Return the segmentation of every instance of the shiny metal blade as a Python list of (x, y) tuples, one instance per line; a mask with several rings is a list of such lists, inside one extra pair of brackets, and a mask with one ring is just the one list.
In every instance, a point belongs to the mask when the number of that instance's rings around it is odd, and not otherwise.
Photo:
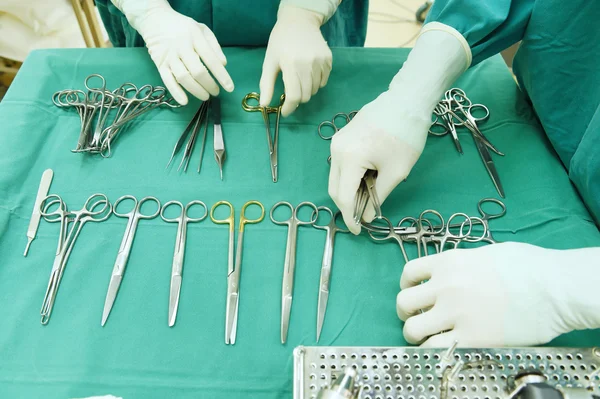
[(115, 301), (122, 279), (122, 275), (112, 275), (109, 285), (106, 297), (102, 317), (101, 326), (104, 326), (110, 313)]
[(169, 309), (168, 324), (171, 328), (175, 323), (177, 315), (180, 294), (182, 281), (182, 277), (180, 275), (176, 275), (171, 277), (170, 291), (169, 304)]

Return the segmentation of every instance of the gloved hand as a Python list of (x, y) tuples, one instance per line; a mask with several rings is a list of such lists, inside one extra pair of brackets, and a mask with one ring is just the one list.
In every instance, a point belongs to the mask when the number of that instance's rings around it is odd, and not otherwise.
[(263, 66), (263, 70), (260, 82), (260, 106), (268, 106), (272, 98), (277, 76), (281, 70), (285, 89), (285, 101), (281, 114), (285, 117), (294, 112), (300, 103), (306, 103), (318, 90), (326, 85), (332, 68), (332, 54), (319, 29), (325, 20), (325, 16), (309, 10), (289, 5), (283, 5), (279, 8), (277, 21), (270, 35)]
[[(450, 347), (456, 340), (461, 347), (528, 346), (546, 343), (561, 334), (574, 330), (600, 327), (600, 299), (598, 292), (600, 248), (590, 248), (571, 250), (553, 250), (522, 243), (503, 243), (472, 249), (457, 249), (417, 259), (406, 264), (400, 282), (401, 290), (397, 297), (397, 310), (399, 318), (405, 321), (404, 336), (408, 343), (422, 343), (426, 347)], [(429, 309), (423, 313), (419, 314), (419, 309)]]
[(234, 89), (233, 81), (225, 68), (226, 59), (218, 42), (212, 31), (205, 25), (200, 23), (173, 10), (166, 0), (112, 0), (115, 5), (123, 12), (134, 29), (138, 31), (145, 41), (152, 59), (156, 65), (166, 87), (177, 102), (183, 105), (187, 104), (188, 99), (180, 84), (194, 96), (206, 101), (210, 95), (215, 96), (219, 94), (219, 87), (208, 71), (210, 71), (224, 89), (230, 92)]
[[(358, 234), (361, 228), (353, 222), (354, 203), (360, 181), (367, 169), (378, 170), (376, 189), (381, 204), (395, 187), (407, 176), (423, 151), (431, 120), (432, 111), (444, 92), (471, 63), (471, 53), (465, 39), (451, 27), (436, 22), (425, 25), (415, 46), (402, 68), (390, 83), (389, 89), (359, 111), (352, 121), (339, 131), (333, 138), (331, 144), (331, 166), (328, 192), (342, 213), (346, 224), (352, 233)], [(362, 219), (369, 222), (374, 218), (374, 207), (370, 202)]]

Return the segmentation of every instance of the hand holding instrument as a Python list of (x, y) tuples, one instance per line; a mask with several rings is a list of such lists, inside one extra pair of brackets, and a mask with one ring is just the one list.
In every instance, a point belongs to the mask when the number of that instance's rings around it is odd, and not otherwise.
[(214, 128), (214, 135), (213, 139), (214, 149), (214, 156), (220, 170), (220, 175), (222, 181), (223, 179), (223, 164), (225, 160), (226, 154), (221, 122), (221, 106), (220, 99), (217, 97), (212, 100), (212, 105)]
[[(161, 208), (160, 201), (154, 197), (144, 197), (138, 201), (136, 197), (129, 195), (124, 195), (116, 200), (113, 205), (113, 214), (118, 217), (128, 219), (126, 227), (113, 269), (107, 292), (103, 310), (101, 325), (104, 326), (113, 306), (120, 286), (122, 281), (127, 264), (139, 221), (142, 219), (152, 219), (159, 215)], [(153, 213), (146, 215), (141, 212), (141, 208), (143, 204), (150, 201), (157, 204), (157, 210)], [(122, 213), (118, 211), (118, 205), (125, 200), (133, 201), (133, 207), (131, 211)]]
[(40, 206), (43, 200), (47, 197), (49, 190), (50, 185), (53, 177), (53, 173), (52, 169), (48, 169), (43, 172), (42, 176), (35, 201), (30, 222), (28, 227), (27, 234), (28, 241), (23, 256), (26, 257), (31, 244), (34, 239), (35, 239), (39, 225), (41, 217), (41, 211)]
[[(194, 200), (185, 205), (178, 201), (169, 201), (162, 206), (160, 213), (161, 218), (166, 222), (178, 224), (172, 267), (170, 286), (168, 324), (171, 328), (175, 323), (179, 303), (182, 281), (182, 275), (184, 260), (187, 232), (187, 224), (191, 222), (199, 222), (205, 219), (208, 213), (207, 207), (202, 201)], [(198, 205), (204, 209), (204, 213), (199, 217), (188, 217), (189, 210), (193, 205)], [(171, 218), (165, 216), (165, 210), (172, 205), (180, 207), (180, 214), (176, 217)]]
[[(298, 226), (307, 225), (314, 225), (315, 221), (318, 216), (318, 209), (312, 202), (302, 202), (297, 207), (293, 207), (289, 202), (282, 201), (275, 204), (271, 209), (270, 214), (270, 218), (273, 223), (279, 225), (284, 225), (288, 227), (288, 231), (285, 255), (282, 290), (281, 321), (281, 341), (283, 345), (286, 342), (288, 333), (293, 295), (293, 290), (295, 269), (297, 238)], [(290, 209), (291, 215), (287, 220), (278, 220), (274, 218), (274, 211), (278, 208), (283, 206)], [(303, 221), (299, 219), (298, 212), (303, 206), (307, 206), (313, 209), (312, 218), (308, 221)]]

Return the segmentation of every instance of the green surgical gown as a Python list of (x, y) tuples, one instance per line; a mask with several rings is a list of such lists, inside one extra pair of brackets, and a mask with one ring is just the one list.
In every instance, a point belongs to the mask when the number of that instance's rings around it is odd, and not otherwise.
[[(600, 17), (600, 1), (578, 0), (460, 0), (435, 0), (426, 22), (436, 21), (454, 27), (465, 37), (471, 47), (475, 64), (520, 41), (520, 46), (513, 63), (513, 69), (521, 88), (527, 95), (548, 137), (596, 222), (600, 223), (600, 31), (597, 24)], [(522, 145), (515, 141), (514, 146)]]
[[(275, 23), (279, 2), (275, 0), (260, 0), (246, 1), (224, 0), (168, 0), (175, 10), (200, 22), (205, 24), (213, 30), (221, 46), (266, 46), (271, 31)], [(330, 46), (335, 47), (363, 46), (366, 38), (367, 15), (368, 11), (368, 0), (343, 0), (337, 11), (322, 28), (324, 36)], [(112, 44), (116, 47), (138, 47), (144, 45), (143, 39), (129, 24), (124, 15), (108, 0), (95, 0)]]

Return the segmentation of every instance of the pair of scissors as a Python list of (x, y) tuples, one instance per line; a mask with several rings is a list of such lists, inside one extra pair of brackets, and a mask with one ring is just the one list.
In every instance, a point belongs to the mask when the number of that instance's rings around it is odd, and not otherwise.
[[(270, 214), (270, 219), (274, 224), (287, 226), (288, 230), (284, 266), (282, 289), (281, 324), (281, 341), (283, 345), (286, 342), (288, 333), (293, 295), (293, 291), (295, 267), (297, 239), (298, 226), (313, 225), (318, 217), (318, 209), (312, 202), (302, 202), (296, 207), (285, 201), (277, 202), (271, 209)], [(291, 212), (290, 217), (286, 220), (277, 220), (274, 216), (274, 211), (281, 206), (289, 208)], [(313, 211), (311, 219), (307, 221), (300, 220), (298, 216), (299, 209), (306, 206), (312, 208)]]
[(337, 233), (349, 233), (348, 229), (339, 227), (337, 223), (338, 218), (341, 216), (341, 212), (338, 211), (334, 213), (329, 207), (321, 206), (317, 208), (318, 212), (324, 211), (330, 215), (330, 221), (324, 225), (317, 224), (318, 216), (314, 220), (313, 227), (326, 231), (326, 238), (323, 256), (319, 286), (317, 317), (317, 342), (319, 341), (323, 325), (328, 302), (332, 265), (334, 250), (335, 238)]
[[(285, 94), (281, 94), (279, 105), (275, 107), (268, 106), (263, 108), (259, 103), (260, 97), (259, 93), (253, 92), (245, 96), (242, 101), (242, 108), (248, 112), (261, 112), (265, 124), (269, 154), (271, 170), (273, 182), (277, 182), (278, 178), (278, 140), (281, 109), (285, 101)], [(269, 114), (276, 113), (276, 118), (275, 133), (273, 139), (271, 135)], [(250, 104), (250, 100), (256, 101), (256, 105)]]
[[(85, 224), (90, 221), (95, 222), (100, 222), (109, 218), (112, 211), (112, 207), (107, 197), (103, 194), (94, 194), (88, 198), (81, 209), (77, 211), (68, 211), (67, 207), (60, 196), (53, 194), (46, 197), (40, 204), (40, 213), (45, 220), (49, 222), (60, 222), (59, 241), (49, 281), (40, 312), (41, 316), (41, 323), (44, 325), (48, 324), (65, 267), (76, 240)], [(69, 231), (69, 223), (73, 224)]]
[[(317, 132), (320, 137), (324, 140), (331, 140), (334, 135), (351, 121), (358, 112), (359, 111), (353, 111), (347, 114), (342, 112), (338, 113), (330, 120), (326, 120), (322, 122), (318, 125)], [(323, 128), (328, 128), (332, 129), (333, 133), (331, 135), (327, 135), (322, 132)], [(337, 124), (337, 120), (342, 120), (343, 124)]]
[[(168, 324), (170, 328), (175, 324), (179, 302), (182, 282), (182, 275), (184, 260), (187, 232), (187, 225), (191, 222), (200, 222), (206, 218), (208, 211), (204, 202), (198, 200), (194, 200), (185, 205), (178, 201), (169, 201), (162, 206), (160, 213), (161, 218), (166, 222), (171, 223), (177, 223), (178, 226), (177, 231), (170, 283), (169, 307), (168, 316)], [(172, 204), (180, 208), (180, 214), (176, 217), (166, 217), (165, 212)], [(194, 206), (199, 206), (203, 208), (205, 212), (199, 217), (189, 217), (189, 209)]]
[[(126, 227), (112, 272), (105, 300), (101, 322), (101, 326), (104, 326), (110, 313), (116, 299), (117, 294), (123, 278), (136, 232), (139, 221), (143, 219), (153, 219), (160, 213), (161, 207), (160, 201), (157, 198), (148, 196), (143, 198), (138, 201), (137, 198), (131, 195), (124, 195), (116, 200), (113, 205), (113, 212), (115, 216), (128, 219)], [(147, 202), (153, 202), (157, 205), (157, 209), (154, 213), (146, 214), (142, 214), (141, 209), (142, 205)], [(118, 211), (118, 205), (125, 200), (133, 202), (133, 208), (128, 212), (122, 212)]]
[[(246, 224), (253, 224), (261, 222), (264, 218), (265, 211), (263, 205), (257, 201), (248, 201), (241, 208), (239, 225), (238, 229), (237, 250), (235, 253), (235, 266), (234, 263), (234, 233), (235, 215), (233, 205), (227, 201), (219, 201), (212, 206), (210, 213), (210, 217), (213, 222), (217, 224), (229, 224), (228, 268), (227, 281), (226, 315), (225, 332), (225, 344), (235, 344), (237, 331), (237, 327), (239, 304), (239, 291), (243, 249), (244, 228)], [(250, 205), (256, 205), (261, 209), (261, 213), (259, 217), (255, 219), (250, 219), (245, 216), (246, 210)], [(221, 219), (217, 219), (214, 214), (216, 209), (222, 205), (229, 207), (230, 212), (228, 217)]]

